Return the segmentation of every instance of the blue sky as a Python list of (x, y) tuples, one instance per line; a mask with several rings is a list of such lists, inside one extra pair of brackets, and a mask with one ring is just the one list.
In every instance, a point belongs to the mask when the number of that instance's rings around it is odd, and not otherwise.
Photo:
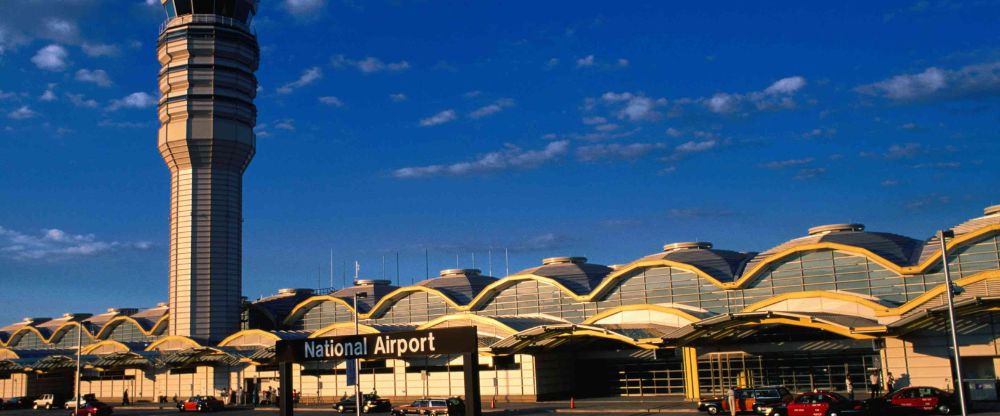
[[(511, 271), (539, 264), (541, 257), (579, 254), (603, 264), (626, 263), (676, 241), (701, 240), (733, 250), (760, 251), (801, 235), (812, 225), (848, 221), (919, 238), (980, 214), (983, 207), (997, 203), (1000, 76), (1000, 3), (988, 1), (833, 2), (671, 4), (666, 2), (459, 2), (264, 0), (255, 22), (261, 48), (257, 153), (245, 176), (244, 288), (251, 299), (283, 287), (316, 287), (317, 269), (328, 286), (330, 249), (334, 252), (337, 286), (343, 264), (359, 260), (364, 277), (386, 277), (396, 279), (395, 255), (399, 253), (402, 283), (424, 278), (424, 249), (429, 252), (431, 270), (475, 264), (485, 271), (492, 246), (494, 275), (503, 275), (502, 249), (509, 248)], [(146, 307), (166, 299), (169, 175), (156, 149), (156, 33), (164, 15), (156, 0), (0, 1), (0, 287), (10, 294), (0, 309), (0, 323), (67, 312), (98, 312), (107, 307)]]

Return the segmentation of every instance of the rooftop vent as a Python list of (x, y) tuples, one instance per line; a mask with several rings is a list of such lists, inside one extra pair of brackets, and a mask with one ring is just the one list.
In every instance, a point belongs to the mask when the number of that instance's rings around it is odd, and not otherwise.
[(440, 271), (439, 276), (444, 277), (455, 277), (462, 276), (466, 277), (477, 276), (481, 274), (481, 269), (445, 269)]
[(299, 294), (308, 295), (313, 293), (313, 289), (301, 288), (283, 288), (276, 291), (280, 295), (292, 295)]
[(390, 280), (380, 279), (360, 279), (354, 281), (355, 286), (388, 286), (391, 282)]
[(987, 216), (996, 214), (1000, 213), (1000, 204), (996, 205), (993, 205), (985, 208), (984, 211), (984, 215)]
[(857, 232), (864, 231), (865, 227), (863, 224), (855, 223), (842, 223), (838, 224), (830, 224), (813, 227), (808, 229), (808, 235), (820, 235), (829, 233), (844, 232), (850, 232), (852, 231)]
[(543, 265), (561, 264), (582, 264), (587, 262), (587, 257), (582, 257), (577, 256), (575, 257), (552, 257), (543, 259), (542, 262)]
[(106, 313), (118, 313), (120, 309), (112, 307), (111, 308), (107, 308)]
[(168, 303), (164, 302), (159, 302), (161, 303), (157, 303), (156, 307), (160, 308), (164, 308), (169, 306)]
[(663, 247), (663, 251), (670, 251), (688, 249), (710, 249), (714, 246), (709, 242), (678, 242), (676, 243), (668, 244)]

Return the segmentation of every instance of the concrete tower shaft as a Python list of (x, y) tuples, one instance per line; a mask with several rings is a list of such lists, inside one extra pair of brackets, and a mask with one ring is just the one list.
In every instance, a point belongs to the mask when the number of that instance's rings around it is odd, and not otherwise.
[(242, 288), (241, 264), (242, 248), (242, 175), (255, 153), (256, 108), (253, 102), (258, 84), (254, 75), (259, 63), (259, 47), (249, 24), (256, 10), (256, 0), (162, 0), (167, 16), (159, 35), (157, 53), (161, 68), (159, 75), (160, 92), (158, 148), (171, 173), (171, 197), (169, 278), (169, 334), (189, 337), (196, 340), (217, 341), (239, 330)]

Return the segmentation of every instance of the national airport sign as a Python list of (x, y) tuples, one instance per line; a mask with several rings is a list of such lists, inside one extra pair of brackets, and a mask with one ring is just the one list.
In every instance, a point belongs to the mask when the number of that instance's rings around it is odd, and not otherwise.
[(477, 333), (475, 327), (453, 327), (415, 331), (402, 331), (385, 333), (316, 338), (299, 340), (282, 340), (276, 344), (276, 353), (278, 361), (289, 361), (296, 362), (353, 359), (357, 358), (368, 359), (403, 358), (407, 357), (448, 354), (465, 354), (478, 351)]

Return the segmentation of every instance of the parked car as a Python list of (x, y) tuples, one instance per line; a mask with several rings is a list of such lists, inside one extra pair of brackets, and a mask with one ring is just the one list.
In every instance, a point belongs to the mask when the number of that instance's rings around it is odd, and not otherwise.
[(759, 408), (760, 412), (763, 416), (787, 416), (787, 402), (782, 402), (780, 403), (776, 403), (766, 406), (762, 406)]
[(455, 416), (464, 414), (465, 408), (464, 400), (457, 398), (440, 399), (432, 398), (430, 399), (423, 399), (417, 400), (408, 405), (398, 406), (392, 409), (390, 413), (395, 416), (410, 414), (439, 416), (437, 415), (450, 415)]
[(189, 411), (205, 412), (212, 411), (224, 410), (225, 406), (223, 402), (212, 396), (194, 396), (177, 404), (178, 410), (182, 412)]
[(6, 401), (0, 402), (0, 409), (24, 409), (30, 407), (32, 403), (30, 399), (22, 396), (8, 398)]
[(867, 413), (866, 405), (859, 401), (849, 399), (837, 393), (820, 391), (800, 394), (785, 405), (785, 416), (844, 416), (861, 415)]
[(113, 407), (104, 403), (94, 400), (83, 403), (83, 406), (70, 412), (69, 416), (107, 416), (113, 414)]
[(39, 398), (34, 400), (33, 405), (33, 409), (51, 409), (58, 406), (62, 401), (61, 398), (54, 394), (42, 394)]
[[(391, 411), (392, 407), (391, 402), (387, 399), (381, 398), (376, 394), (375, 393), (362, 395), (362, 413)], [(344, 398), (334, 404), (333, 407), (340, 413), (345, 413), (356, 412), (356, 407), (357, 403), (356, 396), (352, 396)]]
[(874, 412), (880, 412), (884, 414), (901, 415), (932, 413), (947, 415), (956, 411), (960, 406), (957, 395), (932, 387), (915, 387), (903, 388), (887, 395), (867, 401), (869, 408)]
[[(759, 413), (762, 406), (767, 406), (790, 401), (793, 397), (789, 390), (781, 386), (765, 386), (767, 387), (745, 388), (740, 388), (734, 389), (736, 408), (737, 412), (750, 412)], [(730, 407), (728, 396), (718, 397), (704, 398), (697, 403), (698, 410), (707, 412), (711, 415), (715, 415), (721, 413), (730, 413)]]
[[(81, 403), (85, 404), (90, 401), (96, 401), (96, 397), (95, 394), (89, 393), (83, 395), (80, 399)], [(64, 403), (64, 409), (73, 409), (77, 407), (76, 398), (72, 398)]]

